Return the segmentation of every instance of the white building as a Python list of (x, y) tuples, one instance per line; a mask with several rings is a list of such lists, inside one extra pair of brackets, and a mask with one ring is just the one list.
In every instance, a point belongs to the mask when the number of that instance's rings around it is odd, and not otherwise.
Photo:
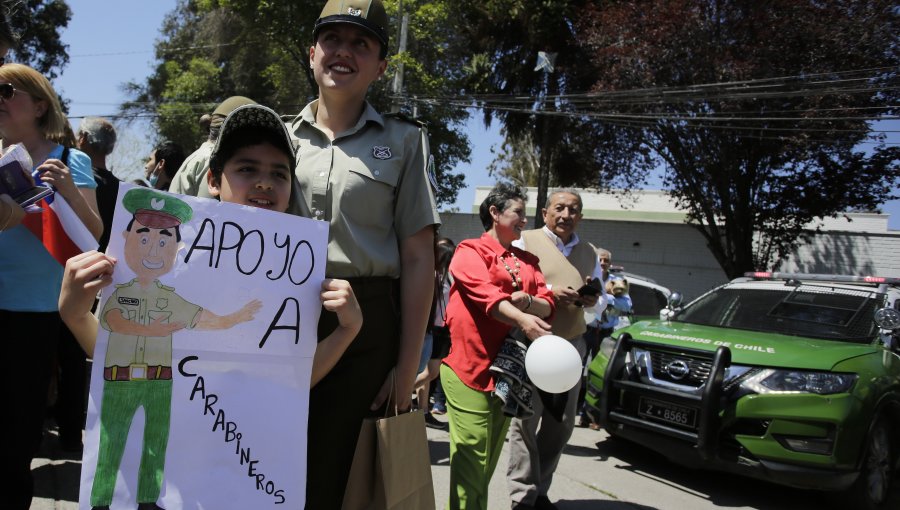
[[(688, 299), (728, 280), (707, 247), (706, 241), (695, 228), (684, 223), (685, 211), (677, 208), (665, 192), (645, 190), (621, 197), (608, 193), (580, 190), (584, 204), (584, 217), (577, 232), (581, 238), (610, 251), (614, 265), (624, 266), (626, 271), (646, 276), (673, 290), (680, 290)], [(811, 241), (774, 269), (789, 272), (855, 274), (900, 277), (900, 231), (888, 231), (888, 214), (850, 213), (844, 217), (825, 220), (820, 232), (808, 231)], [(471, 213), (441, 213), (443, 224), (440, 234), (456, 241), (479, 236), (484, 232), (476, 211), (492, 187), (478, 187)], [(533, 218), (536, 205), (536, 188), (529, 188), (529, 219)]]

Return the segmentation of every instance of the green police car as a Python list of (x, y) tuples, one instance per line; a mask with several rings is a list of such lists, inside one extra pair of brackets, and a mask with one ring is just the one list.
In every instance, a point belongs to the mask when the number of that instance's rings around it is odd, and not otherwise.
[(602, 341), (600, 352), (590, 365), (586, 398), (591, 419), (603, 426), (613, 437), (631, 440), (657, 451), (676, 462), (693, 467), (722, 470), (792, 486), (821, 490), (843, 490), (855, 508), (885, 508), (892, 503), (891, 484), (900, 468), (900, 311), (900, 278), (888, 278), (770, 273), (751, 273), (708, 292), (682, 308), (679, 297), (673, 294), (658, 320), (639, 322)]

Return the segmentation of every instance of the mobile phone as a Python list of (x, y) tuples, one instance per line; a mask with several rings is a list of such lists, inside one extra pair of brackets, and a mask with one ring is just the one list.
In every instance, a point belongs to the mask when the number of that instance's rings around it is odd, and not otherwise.
[(18, 204), (24, 208), (53, 193), (53, 190), (47, 186), (35, 186), (30, 183), (22, 170), (21, 164), (17, 161), (11, 161), (0, 168), (0, 194), (6, 194), (15, 200)]
[(601, 293), (600, 283), (599, 279), (592, 279), (576, 291), (581, 296), (597, 296)]

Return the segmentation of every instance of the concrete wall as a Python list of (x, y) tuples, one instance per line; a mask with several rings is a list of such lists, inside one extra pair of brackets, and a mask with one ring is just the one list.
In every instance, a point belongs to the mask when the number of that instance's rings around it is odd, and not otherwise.
[(788, 272), (852, 274), (866, 276), (900, 277), (900, 233), (827, 232), (813, 235), (809, 243), (799, 248), (796, 254), (781, 263), (778, 270)]

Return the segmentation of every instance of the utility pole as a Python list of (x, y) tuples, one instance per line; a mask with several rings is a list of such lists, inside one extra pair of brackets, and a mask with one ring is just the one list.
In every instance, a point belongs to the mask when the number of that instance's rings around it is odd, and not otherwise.
[[(391, 112), (396, 113), (400, 111), (402, 104), (404, 69), (404, 64), (401, 60), (398, 64), (398, 69), (393, 81), (392, 88), (392, 93), (394, 97), (392, 103)], [(402, 14), (402, 18), (400, 30), (400, 34), (398, 54), (402, 54), (406, 52), (407, 44), (408, 23), (409, 19), (408, 14)], [(402, 13), (402, 1), (400, 7), (400, 12)]]

